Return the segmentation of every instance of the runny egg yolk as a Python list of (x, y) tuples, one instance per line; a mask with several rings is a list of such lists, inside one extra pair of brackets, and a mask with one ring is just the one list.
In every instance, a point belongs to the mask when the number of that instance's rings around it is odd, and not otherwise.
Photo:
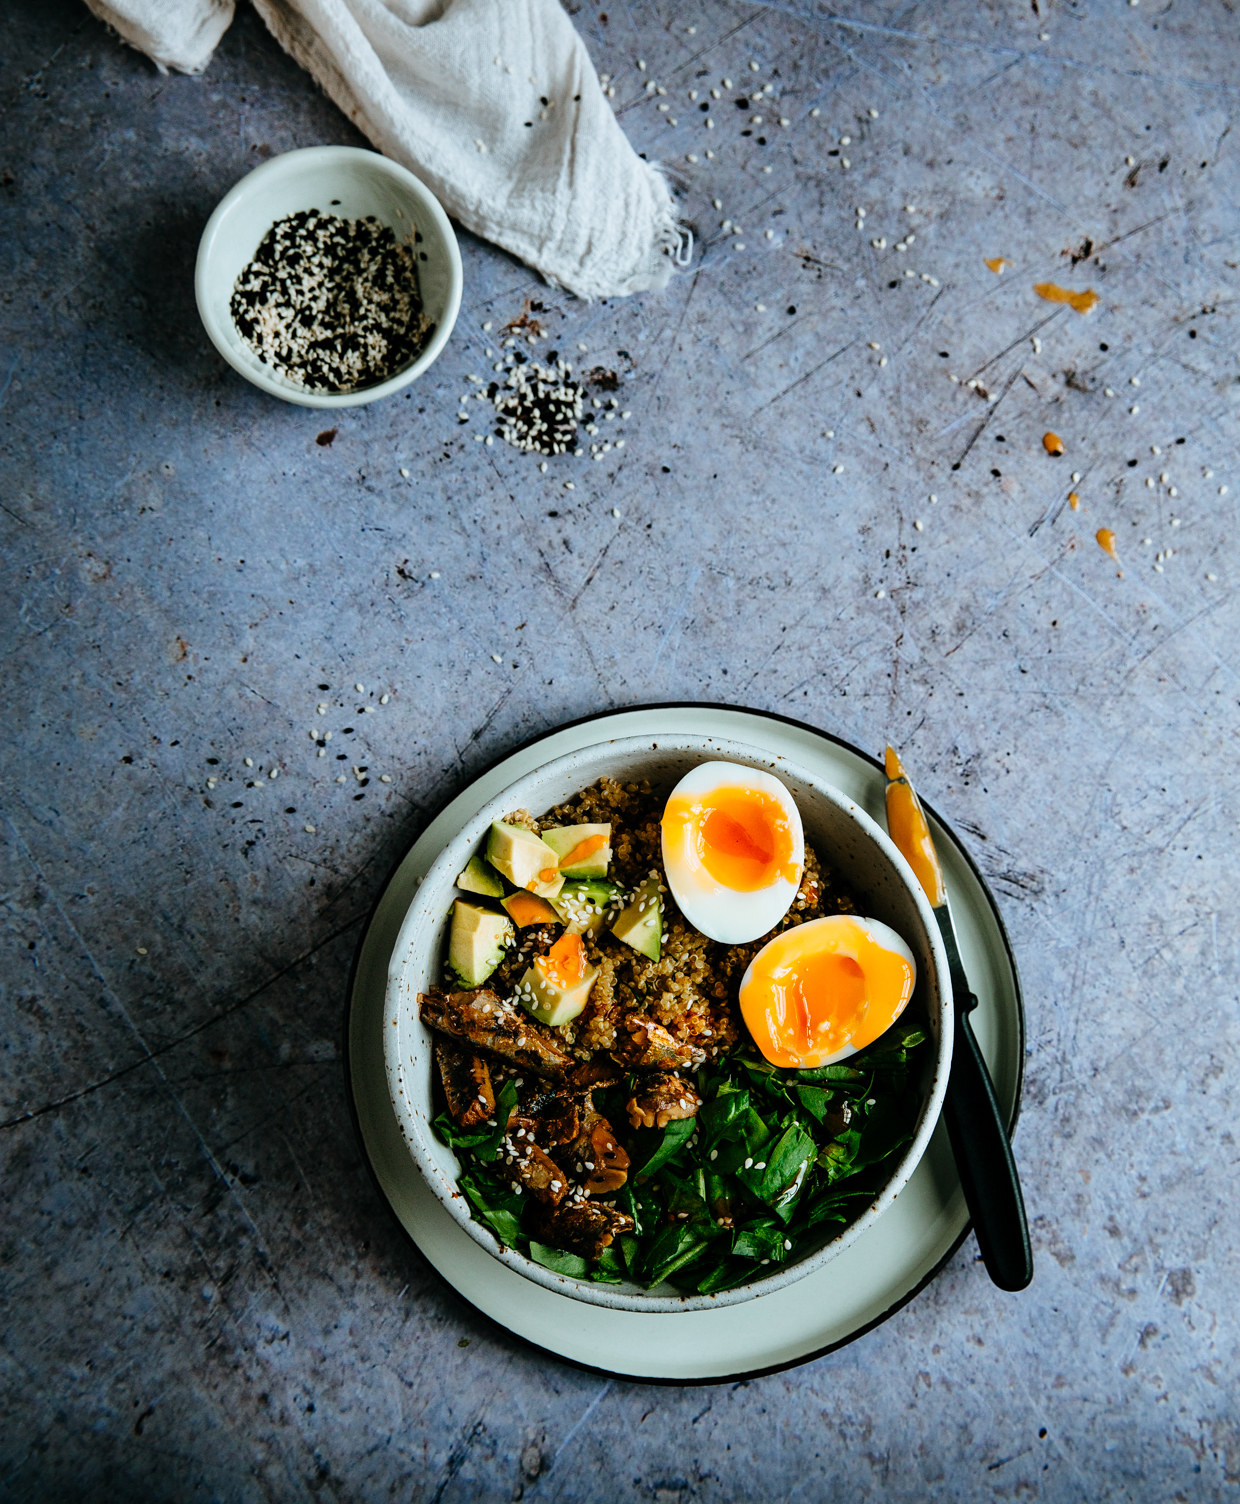
[(875, 938), (876, 928), (904, 946), (892, 932), (854, 915), (836, 915), (795, 926), (777, 935), (755, 956), (741, 983), (740, 1004), (745, 1023), (764, 1057), (774, 1065), (787, 1068), (813, 1068), (867, 1047), (895, 1021), (911, 998), (917, 971), (910, 957)]
[(685, 850), (720, 886), (733, 891), (752, 892), (766, 888), (782, 878), (794, 884), (800, 880), (800, 864), (795, 860), (793, 836), (782, 803), (764, 790), (735, 786), (720, 786), (702, 794), (674, 795), (668, 801), (663, 818), (664, 837), (671, 837), (677, 849)]

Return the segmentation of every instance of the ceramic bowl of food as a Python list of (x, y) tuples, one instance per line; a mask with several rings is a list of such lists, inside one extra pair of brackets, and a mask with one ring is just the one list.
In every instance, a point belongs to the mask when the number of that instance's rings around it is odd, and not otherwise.
[[(196, 303), (206, 332), (223, 358), (253, 385), (282, 400), (314, 408), (339, 408), (365, 404), (400, 392), (433, 364), (450, 336), (459, 309), (463, 279), (460, 252), (449, 219), (431, 191), (410, 170), (372, 151), (342, 145), (299, 149), (271, 159), (238, 182), (216, 207), (202, 235), (195, 270)], [(318, 389), (297, 382), (261, 357), (243, 335), (234, 317), (233, 295), (239, 278), (276, 222), (310, 210), (352, 222), (372, 219), (391, 230), (400, 247), (408, 246), (421, 302), (420, 314), (430, 326), (410, 358), (381, 378), (353, 390)]]
[[(500, 1262), (536, 1283), (580, 1301), (619, 1310), (654, 1313), (716, 1308), (782, 1289), (837, 1256), (880, 1218), (915, 1171), (936, 1124), (945, 1094), (952, 1047), (953, 1023), (948, 965), (938, 927), (920, 884), (884, 831), (848, 796), (793, 762), (738, 743), (709, 737), (681, 736), (664, 740), (622, 739), (574, 751), (527, 775), (486, 804), (445, 847), (427, 874), (403, 922), (389, 965), (383, 1027), (387, 1081), (395, 1114), (410, 1155), (439, 1200), (468, 1235)], [(486, 852), (493, 823), (521, 810), (538, 817), (560, 805), (587, 811), (600, 779), (614, 780), (618, 812), (628, 798), (657, 811), (684, 776), (708, 763), (733, 765), (751, 782), (766, 774), (796, 804), (806, 852), (796, 902), (835, 903), (867, 917), (877, 931), (895, 935), (915, 966), (916, 983), (899, 1023), (854, 1058), (866, 1069), (812, 1071), (777, 1071), (761, 1058), (738, 1016), (735, 967), (725, 1002), (723, 985), (713, 990), (713, 1033), (722, 1043), (706, 1050), (679, 1044), (687, 1063), (668, 1076), (656, 1072), (608, 1079), (594, 1094), (596, 1108), (602, 1092), (633, 1153), (608, 1162), (629, 1166), (629, 1182), (586, 1211), (597, 1217), (608, 1211), (620, 1235), (591, 1263), (547, 1242), (554, 1234), (520, 1232), (517, 1219), (561, 1217), (565, 1211), (500, 1194), (492, 1207), (479, 1198), (479, 1183), (503, 1184), (522, 1148), (511, 1136), (498, 1147), (494, 1121), (477, 1123), (480, 1138), (463, 1137), (445, 1123), (444, 1033), (443, 997), (462, 985), (444, 970), (450, 925), (459, 901), (489, 904), (457, 886), (471, 860)], [(501, 1011), (523, 1021), (510, 1032), (537, 1076), (544, 1066), (527, 1052), (535, 1045), (553, 1057), (570, 1043), (580, 1059), (591, 1038), (585, 1012), (564, 1031), (537, 1024), (516, 1007), (525, 984), (494, 983), (483, 1008), (498, 1026)], [(862, 1164), (870, 1123), (898, 1111), (903, 1137), (892, 1135), (893, 1148), (865, 1174), (849, 1166), (837, 1189), (833, 1181), (840, 1154), (854, 1154)], [(628, 1059), (620, 1049), (671, 1036), (645, 1021), (641, 1027), (621, 1009), (618, 1041), (583, 1065), (567, 1059), (577, 1083), (581, 1069), (606, 1078), (606, 1061)], [(698, 939), (680, 910), (670, 905), (658, 924), (667, 956), (694, 951), (717, 958), (721, 974), (732, 953)], [(738, 1126), (720, 1129), (722, 1093), (752, 1086), (755, 1127), (770, 1147), (748, 1154)], [(641, 1082), (680, 1080), (681, 1101), (665, 1116), (642, 1118)], [(702, 1201), (741, 1181), (767, 1199), (754, 1210), (745, 1191), (737, 1191), (748, 1221), (733, 1232), (728, 1207)], [(624, 994), (619, 980), (627, 951), (615, 941), (636, 902), (604, 921), (613, 927), (598, 944), (621, 953), (610, 986), (613, 1015)], [(788, 1210), (813, 1186), (813, 1216), (851, 1186), (847, 1217), (834, 1212), (807, 1226), (809, 1212)], [(782, 1156), (799, 1154), (802, 1162), (786, 1192), (768, 1182)], [(915, 1046), (898, 1072), (887, 1072), (896, 1029)], [(596, 1172), (585, 1150), (554, 1150), (567, 1170)], [(506, 963), (523, 964), (518, 947), (534, 945), (539, 930), (518, 929)], [(709, 1242), (710, 1260), (693, 1252), (691, 1233), (677, 1233), (678, 1218)], [(623, 856), (639, 846), (612, 833), (618, 877)], [(510, 1061), (491, 1056), (497, 1082), (518, 1072)], [(709, 993), (711, 976), (702, 959), (695, 962), (698, 990)], [(528, 1122), (524, 1105), (512, 1116), (490, 1107), (510, 1125)], [(745, 995), (756, 959), (739, 988), (746, 1019), (752, 1018)], [(497, 1035), (487, 1037), (473, 1063), (483, 1065)], [(711, 1269), (699, 1291), (690, 1272), (695, 1267)], [(619, 1105), (630, 1091), (631, 1135)], [(456, 994), (472, 1009), (483, 991)], [(450, 1039), (464, 1061), (475, 1046)], [(478, 1165), (475, 1154), (499, 1153), (494, 1164)], [(731, 1165), (738, 1182), (713, 1175)], [(735, 1072), (734, 1083), (720, 1086), (721, 1073)], [(668, 1158), (672, 1138), (685, 1152)], [(752, 1245), (758, 1236), (773, 1243), (769, 1250)], [(486, 1139), (490, 1149), (460, 1148)], [(579, 1183), (571, 1189), (580, 1206), (584, 1193)], [(478, 1100), (498, 1098), (488, 1085)], [(516, 976), (512, 968), (495, 972), (496, 978)], [(703, 1026), (697, 1045), (711, 1045)], [(535, 1087), (561, 1088), (529, 1077)], [(808, 934), (794, 925), (783, 934)], [(669, 1279), (649, 1278), (665, 1268)]]

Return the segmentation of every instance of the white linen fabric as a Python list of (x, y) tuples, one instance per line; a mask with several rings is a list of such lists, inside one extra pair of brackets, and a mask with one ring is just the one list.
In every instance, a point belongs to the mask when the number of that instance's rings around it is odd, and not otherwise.
[[(552, 282), (586, 299), (622, 295), (662, 286), (690, 244), (660, 170), (637, 157), (616, 121), (582, 42), (557, 0), (253, 0), (262, 19), (286, 51), (306, 69), (378, 150), (414, 170), (466, 229), (509, 250)], [(201, 72), (233, 15), (233, 0), (86, 0), (92, 11), (163, 69)]]

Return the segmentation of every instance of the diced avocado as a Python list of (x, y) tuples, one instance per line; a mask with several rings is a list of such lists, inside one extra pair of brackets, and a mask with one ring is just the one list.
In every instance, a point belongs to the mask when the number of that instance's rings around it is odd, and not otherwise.
[(517, 887), (547, 898), (557, 896), (565, 880), (559, 872), (557, 854), (536, 835), (524, 828), (495, 821), (489, 834), (486, 856), (491, 865)]
[(630, 903), (621, 911), (612, 927), (613, 935), (653, 961), (660, 960), (663, 925), (663, 905), (657, 877), (648, 877), (637, 889)]
[(502, 898), (504, 894), (504, 886), (499, 874), (478, 855), (471, 857), (465, 868), (456, 881), (456, 886), (461, 890), (485, 896)]
[(586, 968), (583, 978), (561, 986), (547, 974), (540, 965), (536, 964), (528, 968), (517, 991), (517, 999), (532, 1016), (551, 1027), (556, 1027), (578, 1016), (584, 1008), (600, 968)]
[(463, 900), (454, 903), (449, 943), (449, 964), (467, 987), (479, 987), (502, 961), (505, 948), (515, 939), (513, 925), (507, 916)]
[(555, 851), (560, 862), (560, 870), (567, 877), (602, 877), (606, 875), (611, 854), (610, 845), (611, 824), (584, 824), (543, 830), (542, 840)]
[(523, 928), (531, 925), (560, 922), (560, 918), (555, 907), (545, 899), (540, 898), (529, 892), (519, 891), (502, 900), (502, 904), (518, 928)]
[(616, 901), (622, 890), (617, 884), (601, 879), (569, 880), (553, 902), (556, 913), (568, 932), (596, 936), (601, 932), (609, 912), (614, 911)]

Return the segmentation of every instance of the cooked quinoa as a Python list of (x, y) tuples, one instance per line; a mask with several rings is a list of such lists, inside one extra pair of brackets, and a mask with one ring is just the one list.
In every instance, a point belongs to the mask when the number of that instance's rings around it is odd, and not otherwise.
[[(677, 1042), (694, 1044), (714, 1057), (731, 1049), (744, 1034), (737, 999), (740, 981), (751, 959), (777, 932), (829, 914), (856, 912), (854, 897), (821, 863), (807, 844), (801, 886), (788, 912), (770, 932), (745, 945), (729, 946), (708, 939), (683, 918), (668, 888), (661, 853), (661, 820), (668, 790), (655, 788), (647, 781), (623, 784), (607, 777), (536, 819), (523, 809), (504, 815), (504, 821), (538, 833), (545, 827), (610, 822), (612, 856), (607, 877), (629, 892), (653, 872), (658, 875), (664, 903), (664, 938), (661, 960), (651, 961), (604, 929), (597, 937), (583, 936), (589, 965), (601, 968), (584, 1010), (576, 1019), (552, 1030), (580, 1060), (613, 1048), (622, 1018), (638, 1012), (667, 1028)], [(510, 996), (533, 959), (547, 952), (560, 932), (560, 925), (524, 929), (487, 984), (502, 996)]]

